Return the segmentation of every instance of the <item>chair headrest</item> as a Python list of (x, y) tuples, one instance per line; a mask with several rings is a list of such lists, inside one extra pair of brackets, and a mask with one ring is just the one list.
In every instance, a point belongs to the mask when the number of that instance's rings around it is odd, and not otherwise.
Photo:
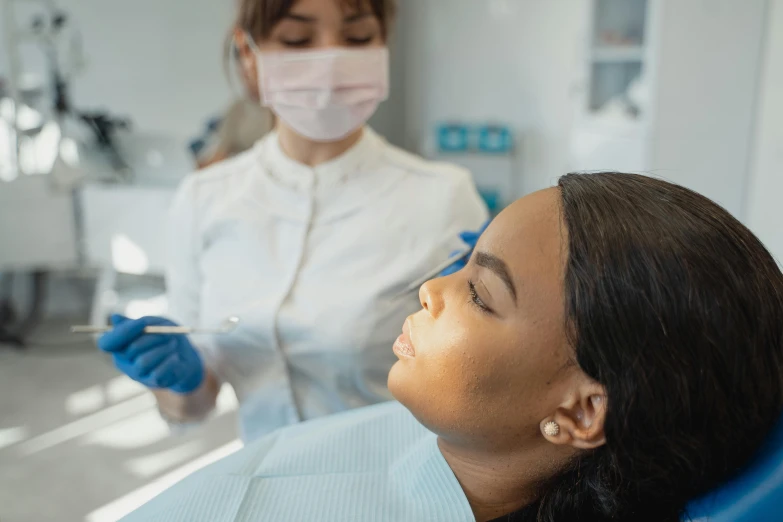
[(783, 520), (783, 418), (772, 433), (764, 447), (743, 472), (717, 491), (689, 505), (689, 517), (685, 520), (697, 522), (753, 522)]

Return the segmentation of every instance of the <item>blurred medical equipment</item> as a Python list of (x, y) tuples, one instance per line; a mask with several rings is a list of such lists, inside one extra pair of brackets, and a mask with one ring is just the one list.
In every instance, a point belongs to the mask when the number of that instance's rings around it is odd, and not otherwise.
[[(17, 52), (20, 41), (42, 39), (52, 40), (62, 31), (65, 17), (52, 15), (50, 27), (45, 27), (43, 19), (37, 18), (25, 33), (16, 31), (13, 6), (11, 0), (7, 0), (2, 4), (6, 48), (9, 56), (9, 80), (0, 102), (0, 134), (8, 141), (0, 144), (0, 152), (7, 146), (6, 154), (0, 154), (0, 180), (7, 182), (0, 194), (0, 208), (11, 216), (0, 221), (0, 235), (3, 239), (3, 264), (5, 269), (14, 268), (20, 265), (34, 266), (51, 261), (69, 263), (78, 260), (75, 244), (74, 209), (68, 194), (47, 198), (40, 179), (31, 178), (14, 181), (22, 170), (30, 174), (38, 174), (51, 168), (54, 155), (42, 149), (41, 144), (52, 150), (59, 139), (59, 130), (56, 125), (47, 125), (43, 114), (37, 110), (46, 89), (34, 79), (22, 76)], [(0, 341), (22, 347), (25, 335), (40, 316), (47, 273), (36, 269), (32, 278), (32, 302), (29, 313), (18, 324), (9, 289), (3, 296), (3, 307), (6, 312), (0, 325)], [(61, 109), (65, 104), (65, 83), (58, 71), (53, 75), (52, 90), (56, 94), (55, 109)], [(30, 211), (33, 206), (48, 208), (51, 219), (44, 215), (31, 215)], [(8, 288), (12, 287), (15, 274), (8, 272), (4, 277)], [(25, 224), (25, 234), (20, 234), (19, 221)], [(49, 234), (55, 237), (48, 241)]]
[(477, 129), (478, 150), (484, 153), (493, 154), (507, 154), (511, 152), (514, 146), (513, 141), (513, 136), (511, 130), (507, 126), (489, 125), (483, 125)]
[[(0, 325), (1, 336), (21, 345), (45, 298), (46, 276), (54, 272), (69, 272), (81, 277), (95, 273), (85, 269), (99, 268), (100, 275), (95, 294), (91, 322), (101, 324), (118, 305), (136, 306), (141, 315), (162, 311), (164, 242), (158, 233), (174, 191), (180, 180), (194, 167), (183, 146), (172, 138), (130, 132), (130, 121), (99, 111), (75, 110), (69, 96), (69, 81), (85, 67), (80, 34), (53, 0), (0, 0), (5, 37), (3, 49), (8, 55), (8, 79), (0, 93), (0, 268), (8, 278), (34, 272), (31, 313), (17, 325), (11, 323), (19, 314), (6, 312)], [(148, 276), (156, 289), (148, 295), (121, 295), (117, 284), (123, 273)], [(22, 65), (33, 67), (43, 62), (43, 70), (24, 71)], [(141, 310), (151, 298), (158, 308)], [(14, 309), (7, 297), (0, 308)]]
[[(5, 36), (4, 47), (8, 56), (7, 82), (0, 96), (0, 185), (0, 210), (4, 215), (0, 220), (0, 267), (4, 270), (8, 288), (13, 286), (14, 270), (22, 269), (30, 273), (32, 301), (29, 311), (20, 321), (12, 304), (10, 290), (2, 296), (5, 312), (0, 329), (0, 340), (19, 346), (41, 314), (47, 273), (42, 266), (75, 264), (78, 260), (76, 213), (71, 193), (51, 193), (48, 181), (36, 176), (52, 169), (61, 133), (55, 117), (67, 109), (67, 91), (64, 76), (59, 67), (50, 67), (56, 59), (55, 42), (63, 37), (66, 19), (62, 13), (55, 13), (50, 2), (38, 2), (48, 10), (49, 17), (37, 17), (22, 31), (17, 26), (14, 5), (21, 0), (4, 0), (0, 5)], [(52, 114), (47, 115), (40, 105), (48, 89), (33, 76), (22, 74), (19, 46), (27, 42), (41, 45), (51, 70)], [(72, 51), (77, 55), (78, 44), (72, 40)], [(79, 65), (73, 60), (74, 68)]]
[(467, 123), (452, 121), (437, 125), (432, 140), (425, 143), (425, 156), (459, 164), (472, 172), (477, 187), (491, 214), (496, 215), (507, 205), (522, 195), (521, 182), (521, 168), (519, 162), (518, 149), (512, 129), (506, 125), (487, 123)]
[(437, 131), (437, 140), (438, 150), (442, 152), (467, 152), (470, 147), (470, 140), (469, 136), (470, 130), (467, 125), (455, 123), (449, 123), (438, 126)]
[[(233, 316), (228, 318), (217, 328), (203, 328), (188, 326), (148, 326), (144, 328), (143, 333), (150, 334), (181, 335), (213, 335), (228, 334), (235, 330), (239, 325), (241, 321), (239, 317)], [(105, 333), (113, 331), (113, 327), (107, 326), (86, 326), (76, 325), (71, 327), (71, 332), (77, 334), (92, 334)]]
[[(59, 9), (53, 0), (2, 0), (6, 35), (6, 48), (9, 66), (9, 87), (10, 99), (13, 103), (12, 131), (11, 140), (15, 139), (20, 173), (32, 174), (21, 150), (20, 134), (33, 134), (49, 128), (53, 129), (49, 147), (54, 153), (48, 155), (54, 163), (63, 156), (74, 156), (67, 151), (57, 150), (64, 140), (71, 145), (67, 138), (91, 138), (97, 151), (106, 155), (112, 166), (115, 174), (127, 175), (128, 167), (114, 141), (115, 131), (129, 128), (130, 122), (126, 119), (113, 117), (101, 111), (86, 112), (75, 109), (70, 97), (70, 81), (86, 67), (81, 34), (63, 10)], [(22, 71), (23, 56), (27, 61), (34, 57), (28, 52), (34, 49), (43, 55), (45, 71)], [(38, 167), (36, 174), (55, 174), (52, 163)], [(17, 19), (18, 5), (28, 8), (23, 10), (26, 14), (30, 14), (29, 20), (23, 23)], [(24, 121), (34, 121), (38, 124), (33, 127)], [(46, 78), (44, 82), (38, 80), (39, 75)], [(81, 136), (87, 130), (90, 136)], [(37, 10), (31, 15), (30, 8)]]
[(34, 271), (29, 278), (31, 298), (28, 311), (20, 318), (12, 303), (12, 291), (14, 279), (14, 274), (10, 273), (0, 274), (0, 312), (0, 344), (6, 344), (19, 348), (23, 347), (25, 337), (37, 324), (42, 316), (46, 278), (46, 273), (41, 271)]

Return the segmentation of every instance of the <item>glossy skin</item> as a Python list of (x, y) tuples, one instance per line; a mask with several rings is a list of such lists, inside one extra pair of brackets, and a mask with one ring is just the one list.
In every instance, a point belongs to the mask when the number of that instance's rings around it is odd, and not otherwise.
[[(574, 362), (565, 329), (563, 285), (568, 232), (561, 225), (559, 192), (553, 188), (523, 198), (501, 214), (482, 235), (468, 266), (455, 274), (426, 283), (420, 291), (422, 310), (409, 318), (394, 349), (400, 359), (391, 370), (388, 388), (427, 428), (439, 435), (440, 448), (463, 486), (479, 520), (488, 520), (522, 507), (533, 497), (534, 483), (551, 475), (579, 451), (604, 445), (605, 392), (602, 386), (585, 375)], [(544, 426), (553, 420), (561, 427), (557, 435), (545, 435)]]

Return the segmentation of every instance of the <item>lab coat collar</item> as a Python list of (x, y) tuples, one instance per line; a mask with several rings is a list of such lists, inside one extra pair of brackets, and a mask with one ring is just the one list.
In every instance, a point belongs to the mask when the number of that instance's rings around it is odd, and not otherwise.
[(353, 147), (341, 155), (325, 163), (312, 167), (300, 163), (287, 156), (280, 146), (278, 132), (271, 132), (259, 145), (262, 155), (262, 161), (266, 165), (268, 173), (275, 181), (292, 190), (303, 193), (323, 192), (345, 184), (349, 179), (367, 171), (377, 159), (383, 146), (383, 140), (373, 130), (366, 126), (360, 139)]

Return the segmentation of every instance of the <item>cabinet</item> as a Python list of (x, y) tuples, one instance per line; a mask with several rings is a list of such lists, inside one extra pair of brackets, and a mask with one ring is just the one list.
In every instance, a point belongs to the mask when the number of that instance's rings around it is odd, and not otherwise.
[(573, 170), (619, 170), (654, 174), (689, 187), (711, 197), (739, 217), (743, 217), (760, 69), (767, 1), (759, 0), (591, 0), (591, 13), (583, 41), (587, 42), (580, 62), (574, 99), (574, 122), (570, 138), (569, 167)]

